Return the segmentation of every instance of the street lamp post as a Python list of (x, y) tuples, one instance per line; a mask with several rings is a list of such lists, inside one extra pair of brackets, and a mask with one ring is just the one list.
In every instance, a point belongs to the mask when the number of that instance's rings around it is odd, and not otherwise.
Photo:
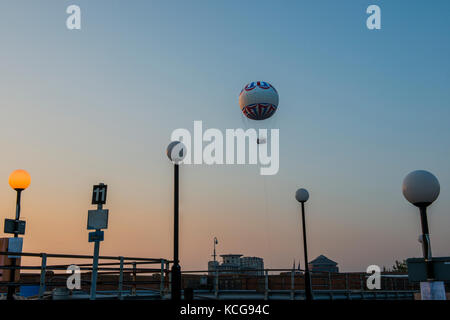
[(216, 245), (218, 244), (218, 240), (217, 237), (214, 237), (213, 241), (214, 240), (213, 254), (214, 262), (216, 262)]
[[(18, 226), (20, 220), (21, 202), (21, 195), (22, 191), (26, 189), (29, 185), (31, 181), (31, 177), (27, 171), (19, 169), (12, 172), (9, 178), (9, 183), (11, 187), (17, 192), (16, 203), (15, 224), (14, 233), (14, 238), (18, 238), (19, 231)], [(15, 282), (15, 276), (16, 258), (11, 258), (11, 264), (10, 281), (11, 283)], [(7, 300), (13, 300), (16, 288), (16, 286), (11, 285), (8, 287)]]
[(313, 298), (311, 281), (308, 263), (307, 246), (306, 230), (305, 221), (305, 208), (304, 204), (309, 198), (309, 192), (305, 189), (302, 188), (297, 190), (295, 196), (297, 201), (301, 203), (302, 213), (303, 240), (304, 251), (305, 269), (305, 295), (306, 301), (311, 301)]
[(434, 272), (432, 264), (432, 255), (427, 216), (427, 207), (433, 203), (438, 198), (440, 191), (440, 185), (438, 179), (430, 172), (422, 170), (418, 170), (410, 173), (404, 178), (403, 182), (402, 191), (405, 198), (414, 205), (419, 208), (421, 221), (422, 234), (421, 238), (423, 255), (426, 264), (427, 276), (428, 280), (434, 280)]
[(170, 160), (174, 163), (174, 240), (174, 244), (173, 263), (171, 271), (172, 275), (171, 284), (171, 299), (177, 301), (181, 299), (181, 268), (179, 264), (179, 163), (181, 163), (184, 158), (186, 154), (186, 148), (184, 144), (178, 141), (173, 141), (168, 145), (167, 150), (167, 155)]

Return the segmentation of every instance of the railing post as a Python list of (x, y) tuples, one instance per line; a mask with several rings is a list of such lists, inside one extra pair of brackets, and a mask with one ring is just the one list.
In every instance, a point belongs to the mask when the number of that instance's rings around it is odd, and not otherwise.
[(265, 273), (265, 284), (264, 299), (267, 300), (268, 300), (269, 290), (268, 275), (268, 271), (266, 268)]
[(137, 283), (136, 285), (137, 277), (136, 262), (134, 262), (132, 263), (133, 269), (133, 278), (132, 295), (134, 296), (136, 295)]
[(328, 272), (328, 288), (329, 292), (330, 300), (333, 300), (332, 283), (332, 273), (330, 272)]
[(118, 295), (120, 300), (123, 300), (123, 294), (122, 296), (123, 287), (123, 271), (124, 259), (121, 255), (120, 260), (120, 269), (119, 278), (118, 291), (119, 291)]
[(348, 292), (349, 288), (349, 280), (348, 273), (346, 273), (345, 276), (345, 288)]
[(45, 253), (43, 253), (41, 257), (41, 269), (40, 280), (39, 295), (39, 299), (42, 299), (43, 295), (45, 291), (45, 284), (46, 270), (47, 258), (47, 254)]
[(331, 272), (328, 272), (328, 289), (331, 290), (332, 290), (332, 279)]
[(171, 282), (170, 284), (171, 281), (170, 274), (169, 270), (170, 272), (169, 266), (170, 268), (170, 263), (167, 261), (166, 260), (165, 267), (165, 279), (168, 276), (169, 277), (168, 282), (168, 286), (166, 290), (165, 289), (166, 293), (170, 293), (169, 292), (171, 286)]
[(364, 289), (363, 281), (362, 274), (360, 274), (359, 278), (360, 276), (360, 290), (363, 291)]
[(291, 300), (294, 300), (295, 298), (295, 279), (294, 277), (295, 271), (292, 271), (291, 274), (291, 291), (290, 296), (291, 294)]
[(160, 283), (160, 294), (161, 300), (164, 296), (164, 272), (165, 262), (163, 258), (161, 261), (161, 273), (160, 278), (161, 276)]
[(216, 299), (218, 299), (219, 293), (219, 274), (217, 270), (216, 269), (215, 276), (215, 286), (214, 284), (215, 291), (215, 295)]
[(346, 285), (345, 283), (347, 294), (347, 296), (349, 300), (351, 299), (350, 295), (349, 280), (349, 276), (347, 272), (345, 275), (345, 279)]
[(171, 297), (172, 293), (172, 272), (169, 272), (168, 287), (168, 291)]

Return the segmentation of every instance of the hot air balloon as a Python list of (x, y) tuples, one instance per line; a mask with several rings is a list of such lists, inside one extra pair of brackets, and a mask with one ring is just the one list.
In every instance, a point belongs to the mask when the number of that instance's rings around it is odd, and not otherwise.
[[(239, 104), (242, 112), (245, 117), (253, 121), (259, 121), (268, 119), (274, 115), (278, 107), (279, 99), (278, 93), (274, 87), (270, 83), (263, 81), (255, 81), (247, 84), (242, 90), (239, 96)], [(259, 137), (257, 143), (265, 143), (265, 137)]]

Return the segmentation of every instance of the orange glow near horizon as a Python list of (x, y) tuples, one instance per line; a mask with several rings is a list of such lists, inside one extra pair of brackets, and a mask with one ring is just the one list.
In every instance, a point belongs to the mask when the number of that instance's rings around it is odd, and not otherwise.
[(30, 185), (31, 179), (30, 175), (27, 171), (22, 169), (18, 169), (18, 170), (13, 171), (9, 177), (9, 184), (12, 188), (16, 190), (19, 189), (25, 189)]

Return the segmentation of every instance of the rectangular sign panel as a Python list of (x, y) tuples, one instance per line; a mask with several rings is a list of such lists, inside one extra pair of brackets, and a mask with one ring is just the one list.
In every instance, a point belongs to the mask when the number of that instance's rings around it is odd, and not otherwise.
[(97, 185), (94, 185), (93, 187), (92, 204), (96, 204), (96, 205), (100, 204), (104, 204), (106, 203), (107, 189), (107, 185), (101, 184)]
[(108, 227), (108, 211), (107, 209), (105, 210), (89, 210), (88, 213), (88, 219), (87, 228), (88, 230), (105, 229)]
[(99, 241), (103, 241), (104, 239), (104, 232), (99, 230), (98, 231), (90, 232), (89, 235), (89, 242)]
[[(422, 258), (408, 258), (407, 261), (408, 273), (408, 277), (409, 281), (414, 282), (420, 282), (427, 281), (427, 272), (425, 260)], [(444, 281), (450, 281), (450, 257), (433, 257), (432, 262), (435, 280)]]
[(4, 229), (4, 233), (8, 233), (13, 234), (17, 231), (17, 234), (21, 234), (21, 235), (25, 234), (25, 230), (26, 222), (22, 220), (6, 219), (5, 218)]

